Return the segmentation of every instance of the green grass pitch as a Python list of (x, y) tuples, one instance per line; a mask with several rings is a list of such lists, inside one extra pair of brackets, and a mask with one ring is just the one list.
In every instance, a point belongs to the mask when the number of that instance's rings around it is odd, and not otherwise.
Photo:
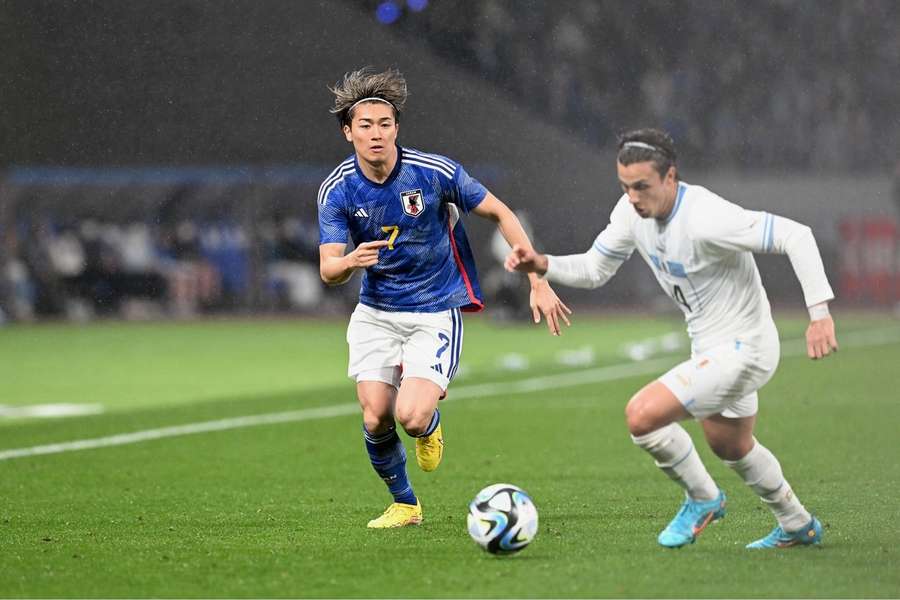
[[(285, 321), (20, 326), (0, 330), (0, 405), (8, 407), (58, 403), (102, 404), (103, 414), (56, 419), (0, 418), (0, 457), (14, 450), (230, 418), (338, 406), (335, 416), (219, 430), (106, 447), (0, 459), (0, 597), (900, 597), (900, 322), (885, 317), (858, 315), (838, 319), (841, 353), (820, 363), (802, 357), (802, 320), (780, 320), (784, 356), (776, 377), (762, 390), (758, 438), (777, 454), (798, 495), (826, 524), (822, 547), (750, 552), (742, 546), (770, 531), (774, 519), (749, 490), (704, 447), (695, 423), (688, 424), (714, 477), (729, 495), (729, 513), (693, 545), (674, 552), (657, 546), (655, 537), (679, 506), (679, 492), (630, 441), (623, 420), (623, 406), (636, 389), (687, 354), (685, 349), (624, 368), (623, 344), (684, 329), (682, 324), (668, 319), (579, 317), (562, 338), (551, 338), (541, 326), (498, 327), (483, 317), (468, 317), (462, 369), (442, 407), (447, 452), (439, 470), (426, 475), (410, 464), (411, 479), (426, 513), (421, 527), (371, 532), (364, 525), (391, 501), (365, 455), (352, 383), (346, 379), (345, 322)], [(465, 533), (466, 504), (479, 489), (494, 482), (511, 482), (529, 491), (540, 513), (540, 531), (532, 545), (511, 558), (483, 553)], [(556, 358), (563, 350), (592, 360), (581, 366), (560, 364)], [(516, 383), (535, 378), (530, 392)]]

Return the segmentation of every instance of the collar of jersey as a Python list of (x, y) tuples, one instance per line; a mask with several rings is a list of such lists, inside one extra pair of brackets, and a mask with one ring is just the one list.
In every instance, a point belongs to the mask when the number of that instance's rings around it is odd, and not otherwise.
[(662, 222), (667, 225), (675, 216), (681, 206), (683, 197), (686, 190), (686, 185), (682, 182), (678, 182), (678, 190), (676, 198), (675, 204), (670, 215)]
[(377, 183), (367, 178), (361, 169), (358, 162), (358, 156), (354, 155), (354, 164), (356, 172), (362, 181), (372, 187), (379, 188), (383, 188), (391, 185), (398, 175), (401, 167), (402, 157), (402, 149), (397, 143), (397, 159), (395, 166), (387, 179), (382, 183)]

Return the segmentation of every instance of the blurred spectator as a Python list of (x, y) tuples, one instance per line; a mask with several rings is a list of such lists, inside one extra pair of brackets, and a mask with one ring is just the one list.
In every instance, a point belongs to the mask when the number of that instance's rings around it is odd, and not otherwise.
[[(487, 0), (476, 3), (435, 2), (423, 12), (407, 11), (396, 27), (430, 44), (437, 53), (496, 82), (522, 102), (596, 145), (611, 146), (616, 131), (647, 124), (664, 127), (676, 137), (683, 152), (723, 164), (762, 167), (787, 166), (834, 170), (884, 165), (888, 141), (900, 136), (896, 108), (900, 103), (900, 91), (895, 78), (877, 74), (900, 73), (900, 3), (891, 1), (839, 2), (822, 9), (821, 3), (766, 0), (759, 2), (624, 3), (619, 0)], [(372, 10), (381, 0), (359, 0)], [(873, 139), (875, 123), (880, 130)]]
[(189, 317), (196, 314), (198, 310), (208, 310), (219, 302), (221, 294), (221, 279), (219, 273), (201, 251), (199, 234), (196, 226), (192, 221), (183, 220), (174, 225), (161, 226), (158, 252), (161, 263), (161, 271), (168, 281), (170, 310), (176, 317)]
[(269, 284), (275, 291), (284, 307), (305, 310), (315, 308), (320, 302), (323, 296), (323, 286), (320, 280), (318, 269), (318, 232), (314, 224), (306, 223), (297, 218), (288, 218), (275, 225), (270, 254), (267, 263), (267, 275)]
[(20, 248), (20, 257), (33, 285), (33, 309), (35, 314), (46, 315), (61, 315), (64, 311), (66, 292), (64, 285), (57, 273), (49, 250), (52, 239), (51, 225), (48, 219), (36, 219), (25, 225), (26, 232)]
[(6, 314), (0, 314), (0, 321), (10, 318), (16, 321), (29, 321), (35, 317), (35, 305), (36, 289), (26, 265), (20, 255), (20, 246), (18, 233), (15, 228), (12, 228), (1, 237), (4, 248), (0, 255), (4, 258), (0, 268), (0, 287), (5, 291), (4, 296), (7, 303), (5, 307)]
[[(65, 269), (76, 268), (81, 259), (82, 251), (67, 234), (49, 243), (49, 247), (55, 247), (58, 262), (54, 266), (57, 276), (64, 280), (77, 296), (88, 302), (95, 313), (104, 316), (122, 316), (128, 318), (144, 318), (155, 315), (155, 306), (165, 298), (166, 286), (163, 277), (158, 273), (152, 260), (141, 262), (148, 254), (148, 249), (140, 247), (140, 225), (125, 229), (115, 224), (104, 224), (91, 220), (85, 220), (80, 227), (80, 236), (83, 249), (83, 268), (74, 274), (67, 274)], [(125, 246), (129, 247), (128, 253), (122, 251)]]

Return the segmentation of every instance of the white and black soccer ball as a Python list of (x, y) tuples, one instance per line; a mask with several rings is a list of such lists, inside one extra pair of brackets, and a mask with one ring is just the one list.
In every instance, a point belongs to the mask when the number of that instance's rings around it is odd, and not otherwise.
[(519, 551), (528, 545), (534, 538), (538, 529), (538, 516), (536, 507), (527, 493), (515, 485), (499, 483), (487, 487), (480, 491), (469, 505), (469, 512), (467, 517), (468, 531), (473, 540), (488, 552), (495, 554), (511, 554)]

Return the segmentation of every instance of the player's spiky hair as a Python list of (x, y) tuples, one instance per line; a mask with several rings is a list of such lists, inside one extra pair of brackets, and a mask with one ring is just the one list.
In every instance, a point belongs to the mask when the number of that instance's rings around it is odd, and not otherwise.
[(372, 67), (365, 67), (356, 71), (346, 73), (341, 80), (328, 89), (335, 95), (335, 102), (330, 112), (336, 115), (341, 127), (351, 124), (355, 107), (363, 100), (370, 99), (374, 102), (381, 101), (387, 102), (393, 107), (395, 120), (399, 123), (399, 114), (403, 109), (408, 95), (406, 81), (402, 74), (396, 69), (388, 69), (377, 74)]
[(625, 166), (638, 162), (652, 161), (660, 176), (664, 178), (670, 167), (676, 166), (677, 156), (674, 142), (670, 135), (663, 131), (651, 128), (646, 128), (625, 132), (618, 136), (618, 162)]

